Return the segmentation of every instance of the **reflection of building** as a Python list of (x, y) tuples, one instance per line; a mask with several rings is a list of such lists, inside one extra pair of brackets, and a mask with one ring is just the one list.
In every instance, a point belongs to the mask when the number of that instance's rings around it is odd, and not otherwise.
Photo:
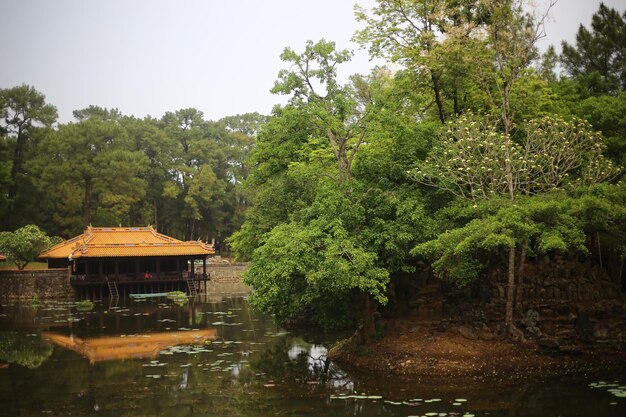
[[(109, 282), (115, 282), (121, 294), (169, 291), (186, 289), (185, 282), (189, 280), (194, 283), (206, 282), (208, 278), (206, 272), (206, 258), (215, 252), (212, 246), (199, 241), (184, 242), (159, 233), (151, 227), (98, 228), (89, 226), (83, 234), (56, 245), (39, 256), (43, 259), (48, 259), (48, 268), (70, 268), (74, 288), (82, 288), (85, 295), (102, 295), (102, 291), (106, 289)], [(202, 261), (202, 272), (195, 272), (195, 260)]]
[(155, 358), (164, 348), (185, 344), (201, 344), (208, 340), (215, 340), (217, 336), (217, 331), (214, 327), (209, 329), (186, 331), (179, 331), (152, 333), (122, 337), (118, 336), (81, 339), (52, 332), (42, 332), (42, 338), (64, 348), (72, 350), (85, 357), (92, 363), (109, 360)]

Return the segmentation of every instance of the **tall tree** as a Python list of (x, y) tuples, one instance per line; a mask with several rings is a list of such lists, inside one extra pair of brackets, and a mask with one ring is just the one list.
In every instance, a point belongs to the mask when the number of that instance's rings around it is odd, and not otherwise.
[(166, 184), (170, 181), (174, 167), (177, 144), (175, 140), (164, 132), (158, 125), (158, 121), (154, 119), (139, 119), (132, 117), (124, 117), (120, 119), (120, 123), (128, 136), (130, 143), (130, 150), (143, 154), (148, 162), (147, 169), (140, 174), (140, 178), (146, 182), (146, 196), (135, 203), (131, 211), (131, 224), (151, 224), (160, 230), (163, 223), (163, 219), (167, 217), (166, 206), (163, 195)]
[(99, 118), (103, 120), (115, 121), (119, 121), (122, 116), (121, 112), (116, 108), (111, 109), (103, 108), (99, 106), (94, 105), (90, 105), (86, 108), (82, 109), (73, 111), (74, 118), (80, 122), (86, 120), (90, 118), (95, 117)]
[(109, 225), (128, 224), (131, 206), (145, 196), (146, 185), (140, 174), (146, 171), (147, 162), (146, 157), (132, 149), (129, 139), (125, 131), (118, 123), (97, 118), (91, 118), (76, 124), (62, 125), (56, 133), (46, 136), (38, 149), (38, 157), (30, 161), (29, 166), (38, 176), (38, 186), (46, 192), (50, 199), (54, 216), (54, 223), (58, 229), (53, 232), (68, 236), (78, 233), (87, 225), (92, 223)]
[[(248, 228), (248, 221), (232, 240), (235, 247), (250, 252), (249, 243), (258, 245), (251, 250), (251, 266), (245, 280), (257, 289), (251, 299), (254, 304), (283, 318), (314, 311), (316, 317), (329, 317), (329, 312), (358, 306), (357, 314), (362, 324), (357, 334), (363, 342), (370, 342), (375, 332), (374, 319), (375, 303), (386, 303), (385, 288), (389, 278), (388, 272), (380, 265), (377, 253), (367, 246), (365, 236), (367, 220), (363, 204), (364, 192), (358, 180), (353, 177), (354, 164), (364, 145), (370, 120), (371, 93), (368, 80), (362, 77), (353, 77), (348, 85), (340, 85), (337, 80), (337, 67), (351, 57), (350, 51), (336, 51), (334, 43), (322, 40), (316, 43), (308, 41), (303, 52), (299, 53), (287, 48), (280, 57), (291, 67), (280, 71), (272, 92), (290, 95), (289, 103), (283, 108), (275, 109), (273, 117), (261, 134), (252, 157), (258, 164), (250, 178), (260, 184), (261, 207), (256, 207), (251, 213), (251, 221), (266, 229), (263, 235), (256, 234)], [(273, 207), (279, 221), (268, 215)], [(286, 201), (285, 206), (275, 207), (278, 201)], [(275, 201), (264, 201), (271, 196)]]
[(211, 125), (204, 120), (202, 112), (192, 108), (165, 113), (160, 123), (167, 135), (175, 141), (177, 145), (174, 155), (173, 176), (169, 183), (165, 185), (163, 195), (178, 207), (178, 211), (173, 210), (170, 214), (178, 215), (183, 221), (181, 230), (174, 233), (182, 235), (184, 239), (190, 240), (202, 235), (199, 228), (204, 212), (209, 209), (213, 198), (224, 193), (225, 187), (225, 179), (217, 176), (218, 162), (223, 159), (222, 153), (210, 131)]
[[(528, 122), (524, 127), (525, 137), (521, 146), (507, 138), (507, 134), (496, 130), (488, 118), (464, 116), (453, 123), (441, 134), (441, 142), (434, 146), (429, 156), (415, 173), (418, 181), (447, 191), (463, 199), (473, 201), (488, 200), (494, 198), (507, 198), (513, 208), (521, 195), (539, 195), (558, 190), (573, 189), (579, 186), (599, 183), (615, 177), (620, 169), (603, 157), (602, 152), (605, 148), (601, 135), (591, 131), (588, 123), (578, 120), (566, 121), (549, 117)], [(493, 247), (508, 248), (508, 284), (505, 322), (511, 332), (515, 333), (513, 322), (513, 305), (515, 297), (516, 252), (519, 252), (519, 263), (523, 264), (530, 237), (535, 231), (524, 224), (528, 217), (520, 217), (521, 210), (504, 208), (488, 221), (502, 226), (495, 232), (499, 239)], [(460, 229), (436, 240), (442, 243), (448, 238), (458, 242), (454, 245), (469, 245), (468, 235), (479, 231), (472, 227)], [(453, 252), (440, 250), (438, 264), (442, 267), (453, 258), (454, 246), (450, 246)], [(490, 244), (482, 242), (481, 246), (486, 248)], [(473, 225), (483, 224), (480, 220)]]
[(363, 45), (368, 45), (371, 56), (388, 58), (393, 62), (397, 62), (413, 73), (417, 88), (422, 91), (429, 90), (422, 105), (424, 114), (434, 105), (436, 116), (443, 124), (452, 115), (458, 115), (466, 108), (470, 90), (475, 89), (469, 76), (473, 72), (472, 67), (474, 58), (481, 54), (477, 48), (480, 44), (479, 37), (474, 36), (477, 26), (485, 19), (480, 8), (480, 1), (418, 0), (379, 0), (369, 13), (361, 7), (355, 7), (357, 21), (364, 22), (367, 26), (356, 33), (355, 40)]
[(10, 182), (7, 188), (7, 197), (9, 201), (8, 212), (3, 216), (6, 222), (10, 222), (14, 209), (14, 201), (24, 179), (19, 177), (24, 173), (24, 164), (27, 152), (33, 147), (35, 138), (35, 131), (39, 128), (51, 127), (57, 118), (57, 109), (52, 105), (46, 103), (44, 95), (31, 86), (21, 84), (21, 86), (0, 90), (0, 116), (2, 120), (0, 126), (0, 132), (5, 134), (11, 149), (10, 168)]
[(369, 94), (366, 81), (357, 76), (353, 77), (351, 84), (342, 86), (337, 83), (336, 66), (350, 60), (352, 53), (346, 50), (336, 51), (334, 42), (322, 40), (316, 43), (307, 42), (304, 52), (299, 54), (287, 47), (281, 55), (281, 60), (291, 64), (291, 69), (281, 70), (272, 91), (274, 93), (291, 95), (291, 104), (295, 106), (305, 105), (312, 116), (312, 122), (317, 129), (325, 135), (337, 162), (337, 182), (343, 184), (350, 180), (353, 161), (364, 139), (368, 117), (368, 106)]
[(562, 42), (562, 49), (561, 62), (567, 74), (583, 83), (592, 94), (607, 94), (616, 95), (619, 91), (626, 91), (626, 55), (624, 48), (626, 41), (626, 10), (622, 15), (616, 10), (601, 3), (597, 12), (592, 16), (591, 31), (581, 24), (577, 33), (575, 45), (571, 45), (565, 41)]

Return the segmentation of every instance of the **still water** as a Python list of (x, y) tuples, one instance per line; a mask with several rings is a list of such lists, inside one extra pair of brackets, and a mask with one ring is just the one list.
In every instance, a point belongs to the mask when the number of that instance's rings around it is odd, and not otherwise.
[(270, 317), (249, 310), (244, 294), (214, 293), (210, 296), (183, 303), (163, 297), (140, 300), (122, 299), (112, 305), (99, 303), (90, 311), (78, 311), (74, 302), (46, 302), (36, 307), (29, 304), (3, 304), (0, 313), (0, 416), (251, 416), (440, 416), (626, 416), (626, 375), (598, 375), (559, 381), (539, 381), (505, 387), (496, 381), (489, 385), (475, 386), (462, 381), (441, 385), (346, 372), (326, 359), (326, 347), (335, 340), (333, 336), (288, 333), (275, 325)]

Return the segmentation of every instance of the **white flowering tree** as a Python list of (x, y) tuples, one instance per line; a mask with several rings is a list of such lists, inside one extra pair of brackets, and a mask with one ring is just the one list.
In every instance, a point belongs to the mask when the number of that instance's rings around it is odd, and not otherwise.
[[(470, 114), (462, 116), (448, 125), (426, 160), (412, 173), (419, 182), (446, 190), (458, 197), (474, 201), (498, 195), (509, 195), (513, 200), (518, 194), (531, 195), (603, 182), (616, 176), (620, 170), (602, 154), (606, 147), (601, 134), (594, 132), (586, 121), (575, 119), (568, 121), (550, 116), (528, 122), (524, 128), (524, 139), (519, 143), (497, 130), (495, 120), (488, 118), (480, 118)], [(509, 186), (507, 167), (510, 166), (511, 182)]]
[[(545, 194), (551, 191), (572, 189), (578, 186), (599, 183), (617, 176), (620, 170), (602, 155), (605, 146), (599, 133), (593, 132), (587, 122), (576, 119), (569, 121), (553, 117), (546, 117), (530, 121), (516, 133), (523, 139), (515, 142), (511, 136), (498, 130), (495, 121), (487, 117), (479, 118), (470, 114), (462, 116), (447, 126), (428, 158), (411, 173), (418, 182), (448, 191), (459, 198), (476, 202), (491, 198), (506, 197), (513, 205), (519, 196)], [(510, 330), (515, 331), (512, 320), (515, 282), (516, 252), (519, 252), (519, 266), (523, 267), (529, 236), (524, 227), (517, 228), (509, 226), (502, 228), (507, 237), (504, 241), (508, 247), (508, 284), (506, 314), (505, 321)]]

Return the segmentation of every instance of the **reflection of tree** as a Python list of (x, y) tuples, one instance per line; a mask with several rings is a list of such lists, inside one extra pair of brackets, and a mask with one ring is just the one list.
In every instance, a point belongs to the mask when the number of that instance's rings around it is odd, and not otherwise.
[(53, 349), (51, 344), (45, 343), (38, 338), (29, 336), (14, 331), (0, 332), (0, 361), (3, 361), (33, 369), (37, 368), (51, 356)]
[[(43, 342), (38, 338), (14, 331), (5, 331), (0, 333), (0, 360), (12, 364), (16, 364), (31, 369), (37, 368), (51, 356), (53, 350), (53, 346)], [(14, 402), (15, 402), (15, 416), (21, 416), (21, 408), (15, 375), (13, 367), (10, 367), (10, 376)]]
[(265, 380), (271, 380), (278, 383), (308, 383), (315, 381), (322, 385), (334, 378), (329, 366), (330, 362), (327, 358), (325, 352), (318, 351), (314, 354), (315, 349), (310, 345), (298, 339), (279, 338), (265, 350), (254, 356), (250, 363), (250, 367), (254, 374), (262, 374)]
[(269, 379), (276, 381), (285, 381), (304, 380), (308, 379), (309, 374), (308, 361), (308, 356), (306, 352), (300, 352), (295, 359), (291, 360), (289, 356), (291, 345), (286, 338), (279, 338), (276, 342), (265, 350), (254, 356), (250, 363), (251, 368), (257, 373), (263, 374)]

